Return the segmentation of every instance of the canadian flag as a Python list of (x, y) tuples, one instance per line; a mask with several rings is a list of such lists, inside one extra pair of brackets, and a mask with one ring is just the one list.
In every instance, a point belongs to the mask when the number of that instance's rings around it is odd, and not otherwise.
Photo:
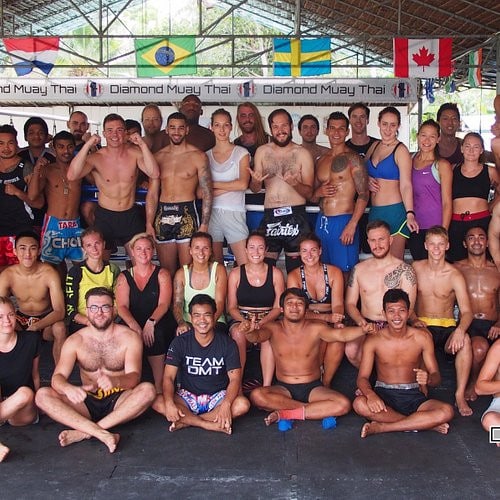
[(432, 78), (442, 78), (450, 76), (452, 72), (452, 38), (426, 39), (416, 39), (394, 38), (394, 73), (395, 77), (404, 78), (410, 77), (427, 79)]

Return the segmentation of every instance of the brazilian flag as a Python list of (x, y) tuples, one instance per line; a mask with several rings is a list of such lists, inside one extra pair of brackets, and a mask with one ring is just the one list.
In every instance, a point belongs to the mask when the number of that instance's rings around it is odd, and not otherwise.
[(137, 74), (138, 77), (150, 77), (165, 76), (188, 75), (196, 74), (197, 70), (196, 64), (195, 45), (195, 37), (172, 37), (169, 38), (135, 39)]

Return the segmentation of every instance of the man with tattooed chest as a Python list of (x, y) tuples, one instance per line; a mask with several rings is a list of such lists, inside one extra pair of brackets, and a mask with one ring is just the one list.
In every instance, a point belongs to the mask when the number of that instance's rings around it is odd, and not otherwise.
[[(348, 281), (346, 293), (345, 307), (348, 314), (357, 325), (362, 326), (369, 322), (375, 323), (379, 328), (383, 328), (387, 325), (381, 304), (385, 292), (390, 289), (399, 288), (403, 290), (408, 294), (410, 301), (410, 316), (414, 307), (417, 291), (417, 281), (415, 273), (412, 267), (390, 253), (392, 238), (388, 224), (380, 220), (372, 220), (367, 226), (367, 240), (373, 257), (360, 262), (353, 268)], [(346, 344), (345, 352), (348, 359), (354, 366), (359, 367), (364, 337)], [(359, 299), (361, 303), (361, 310), (357, 308)]]
[(362, 158), (348, 147), (345, 141), (349, 133), (349, 120), (342, 112), (332, 112), (328, 118), (326, 132), (329, 139), (331, 149), (318, 160), (315, 183), (315, 190), (311, 201), (320, 203), (320, 213), (317, 220), (315, 231), (322, 243), (322, 262), (338, 266), (344, 273), (348, 273), (359, 260), (359, 235), (358, 224), (364, 212), (369, 198), (368, 181), (368, 175)]
[[(63, 345), (60, 360), (55, 368), (50, 387), (44, 387), (36, 393), (36, 404), (50, 417), (70, 428), (59, 433), (59, 442), (62, 447), (94, 437), (106, 445), (111, 453), (115, 451), (120, 438), (119, 434), (108, 432), (112, 427), (136, 418), (150, 406), (156, 395), (155, 387), (149, 382), (140, 383), (142, 360), (142, 338), (127, 327), (114, 323), (114, 297), (112, 291), (103, 287), (90, 289), (86, 294), (87, 312), (90, 325), (73, 334)], [(76, 362), (80, 367), (81, 386), (70, 383), (69, 378)]]
[(314, 167), (312, 155), (303, 147), (292, 142), (292, 119), (289, 113), (283, 109), (276, 109), (269, 115), (268, 119), (272, 142), (262, 145), (257, 149), (254, 160), (254, 170), (250, 170), (251, 177), (250, 188), (254, 193), (258, 193), (261, 189), (263, 181), (266, 189), (264, 204), (264, 216), (260, 226), (261, 230), (265, 231), (266, 241), (269, 248), (265, 256), (276, 261), (283, 248), (285, 252), (287, 273), (301, 264), (299, 253), (299, 240), (301, 235), (311, 231), (305, 209), (305, 202), (313, 195)]

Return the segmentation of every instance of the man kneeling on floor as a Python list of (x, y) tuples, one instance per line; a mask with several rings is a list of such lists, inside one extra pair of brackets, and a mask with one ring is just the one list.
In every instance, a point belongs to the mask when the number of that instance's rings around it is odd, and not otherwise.
[[(153, 402), (156, 392), (153, 385), (147, 382), (140, 383), (142, 360), (142, 339), (128, 327), (114, 323), (115, 312), (113, 292), (105, 287), (97, 287), (86, 292), (87, 313), (90, 325), (83, 328), (68, 338), (62, 348), (60, 360), (56, 366), (50, 387), (42, 388), (36, 393), (36, 404), (53, 419), (72, 428), (59, 433), (60, 446), (65, 446), (93, 437), (103, 442), (112, 454), (116, 449), (120, 436), (109, 432), (109, 429), (121, 423), (134, 419), (144, 412)], [(81, 386), (74, 385), (68, 381), (76, 362), (80, 368)]]
[[(353, 405), (355, 412), (371, 421), (362, 427), (361, 437), (384, 432), (430, 430), (446, 434), (449, 428), (448, 422), (452, 419), (454, 414), (453, 407), (446, 403), (426, 397), (427, 386), (437, 386), (441, 380), (432, 339), (426, 330), (407, 326), (410, 302), (407, 293), (400, 289), (390, 289), (383, 296), (383, 310), (388, 326), (380, 331), (378, 335), (369, 337), (364, 344), (362, 358), (357, 381), (358, 388), (363, 393), (354, 400)], [(369, 380), (375, 364), (377, 381), (373, 390)], [(423, 360), (424, 369), (420, 368)]]
[(336, 329), (329, 327), (326, 322), (305, 319), (309, 303), (308, 298), (300, 288), (287, 288), (280, 297), (280, 306), (283, 312), (283, 320), (267, 323), (264, 327), (257, 329), (257, 325), (245, 321), (244, 326), (247, 330), (246, 335), (249, 342), (254, 343), (269, 340), (276, 363), (276, 379), (273, 386), (256, 388), (249, 396), (252, 403), (263, 410), (272, 411), (265, 419), (266, 425), (285, 420), (323, 419), (343, 415), (349, 412), (351, 405), (347, 397), (322, 385), (320, 378), (320, 349), (322, 341), (331, 342), (347, 342), (362, 336), (366, 333), (375, 333), (375, 327), (371, 322), (362, 327), (348, 327)]
[[(163, 395), (158, 395), (152, 407), (171, 422), (169, 430), (174, 431), (190, 426), (232, 434), (232, 420), (248, 412), (250, 405), (249, 401), (239, 393), (241, 385), (242, 372), (236, 343), (229, 336), (214, 332), (216, 304), (212, 298), (205, 294), (198, 294), (190, 301), (189, 308), (193, 329), (173, 339), (167, 352), (163, 383)], [(175, 392), (175, 382), (178, 376), (179, 388)]]

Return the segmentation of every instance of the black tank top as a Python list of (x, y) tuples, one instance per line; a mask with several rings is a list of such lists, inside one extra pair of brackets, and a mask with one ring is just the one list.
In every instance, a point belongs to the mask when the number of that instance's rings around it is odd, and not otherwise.
[(452, 192), (452, 199), (466, 198), (469, 197), (478, 198), (488, 200), (491, 182), (489, 177), (487, 165), (483, 165), (482, 171), (474, 177), (470, 178), (463, 176), (461, 169), (462, 165), (460, 164), (455, 167), (453, 171)]
[(272, 308), (275, 300), (275, 292), (273, 282), (273, 266), (267, 264), (267, 274), (265, 282), (262, 286), (258, 287), (252, 286), (248, 281), (246, 273), (245, 265), (240, 266), (240, 281), (236, 293), (237, 301), (239, 307)]
[(331, 288), (329, 283), (328, 270), (327, 265), (323, 263), (323, 273), (325, 284), (325, 293), (322, 299), (313, 299), (309, 293), (307, 289), (306, 279), (305, 274), (304, 267), (302, 264), (300, 267), (300, 272), (302, 285), (302, 289), (305, 293), (311, 304), (315, 304), (330, 303), (331, 301)]
[[(160, 270), (160, 266), (155, 266), (155, 269), (149, 279), (143, 290), (140, 290), (137, 286), (135, 281), (129, 270), (122, 271), (126, 279), (130, 289), (129, 298), (129, 309), (132, 315), (139, 325), (143, 328), (158, 304), (159, 294), (159, 284), (158, 277)], [(155, 325), (155, 329), (165, 321), (168, 315), (164, 315)]]

